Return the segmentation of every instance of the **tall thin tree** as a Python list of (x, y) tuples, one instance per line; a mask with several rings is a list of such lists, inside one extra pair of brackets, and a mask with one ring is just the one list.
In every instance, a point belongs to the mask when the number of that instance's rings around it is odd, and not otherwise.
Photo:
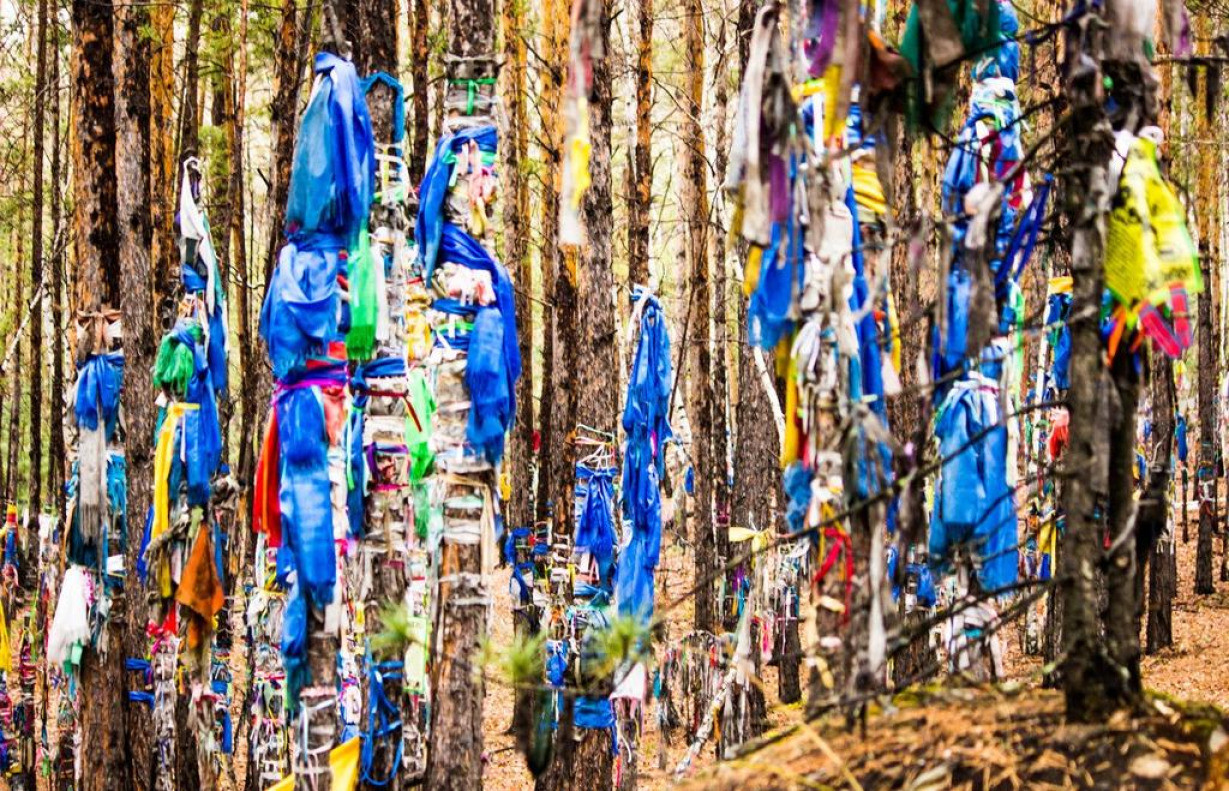
[(686, 0), (682, 20), (687, 82), (680, 133), (683, 175), (680, 202), (685, 220), (685, 251), (689, 274), (690, 336), (683, 339), (688, 371), (687, 410), (692, 440), (689, 454), (695, 481), (695, 567), (698, 589), (696, 593), (694, 625), (696, 629), (711, 632), (717, 628), (716, 597), (712, 576), (717, 566), (716, 528), (713, 511), (714, 465), (712, 456), (713, 442), (712, 322), (708, 229), (709, 221), (706, 148), (703, 125), (705, 61), (704, 8), (702, 0)]
[[(485, 599), (487, 582), (483, 577), (481, 547), (455, 540), (445, 535), (440, 549), (434, 658), (432, 673), (433, 693), (430, 744), (426, 774), (426, 787), (445, 790), (478, 788), (482, 783), (482, 718), (484, 685), (475, 672), (479, 645), (485, 638), (487, 628)], [(449, 86), (464, 87), (473, 96), (482, 91), (495, 62), (495, 36), (497, 17), (493, 0), (451, 0), (449, 11), (450, 21), (448, 70)], [(492, 123), (489, 112), (472, 102), (452, 109), (454, 116), (471, 116), (479, 123)]]
[[(151, 138), (164, 132), (151, 128), (151, 97), (173, 88), (154, 84), (169, 77), (154, 67), (159, 61), (150, 57), (152, 42), (144, 32), (150, 21), (150, 9), (137, 4), (117, 8), (115, 46), (117, 237), (122, 290), (118, 301), (124, 317), (126, 374), (122, 397), (128, 440), (125, 449), (128, 483), (129, 525), (141, 524), (153, 498), (153, 438), (157, 411), (149, 375), (154, 365), (157, 337), (154, 309), (156, 288), (154, 263), (151, 257), (153, 233), (166, 234), (171, 229), (153, 225), (166, 219), (151, 206), (151, 172), (166, 163), (155, 163), (151, 155)], [(144, 783), (153, 769), (151, 719), (144, 707), (129, 705), (124, 710), (127, 759), (132, 783)], [(147, 649), (146, 623), (148, 619), (146, 601), (134, 579), (126, 595), (127, 619), (122, 656), (144, 656)], [(127, 568), (136, 569), (141, 556), (141, 543), (130, 529), (125, 562)], [(170, 156), (159, 148), (158, 156)]]
[(504, 115), (507, 127), (501, 134), (504, 167), (502, 171), (504, 248), (502, 259), (516, 280), (515, 301), (521, 358), (526, 361), (517, 388), (518, 415), (509, 450), (511, 493), (508, 505), (509, 524), (518, 527), (529, 525), (535, 517), (530, 510), (532, 487), (531, 467), (534, 435), (533, 366), (532, 262), (529, 256), (529, 186), (526, 171), (529, 126), (526, 109), (527, 64), (527, 7), (525, 3), (513, 0), (502, 4), (502, 32), (505, 61), (502, 77)]
[[(588, 105), (591, 150), (589, 164), (591, 182), (582, 199), (581, 208), (585, 239), (579, 254), (576, 290), (579, 347), (576, 354), (576, 426), (589, 426), (614, 437), (617, 430), (618, 398), (617, 376), (613, 372), (618, 370), (617, 332), (614, 297), (611, 147), (613, 103), (613, 71), (610, 54), (610, 34), (612, 6), (609, 0), (587, 0), (598, 23), (591, 47), (592, 82)], [(584, 728), (577, 746), (571, 775), (575, 788), (609, 789), (611, 785), (613, 768), (610, 735), (606, 729)], [(571, 511), (571, 500), (560, 497)]]
[[(117, 235), (115, 82), (112, 69), (115, 10), (110, 0), (75, 0), (72, 4), (73, 46), (72, 98), (74, 103), (73, 172), (73, 201), (76, 253), (76, 308), (83, 317), (97, 316), (105, 306), (118, 306), (122, 291)], [(91, 649), (84, 654), (81, 669), (82, 697), (80, 719), (83, 788), (89, 791), (107, 791), (131, 788), (125, 740), (122, 650), (114, 650), (102, 655)], [(77, 337), (77, 356), (80, 361), (99, 351), (93, 333), (85, 332)], [(108, 625), (114, 646), (119, 646), (123, 638), (115, 612)]]

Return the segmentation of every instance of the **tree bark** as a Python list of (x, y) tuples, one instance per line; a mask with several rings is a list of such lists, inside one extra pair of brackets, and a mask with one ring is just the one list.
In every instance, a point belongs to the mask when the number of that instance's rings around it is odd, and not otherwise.
[[(579, 347), (576, 351), (577, 380), (573, 388), (578, 394), (575, 425), (585, 425), (614, 436), (617, 430), (618, 398), (618, 356), (614, 297), (611, 145), (613, 102), (613, 80), (610, 53), (611, 4), (606, 0), (587, 0), (598, 5), (599, 26), (593, 48), (603, 53), (592, 58), (592, 88), (589, 98), (589, 117), (591, 144), (590, 171), (591, 183), (582, 200), (581, 209), (585, 231), (585, 242), (580, 251), (576, 293)], [(611, 788), (613, 767), (610, 734), (606, 729), (581, 729), (581, 738), (576, 747), (572, 777), (577, 789), (607, 789)]]
[(1110, 435), (1109, 484), (1107, 531), (1111, 541), (1119, 548), (1108, 557), (1109, 567), (1106, 576), (1107, 600), (1105, 627), (1108, 652), (1120, 672), (1104, 682), (1117, 700), (1127, 700), (1143, 691), (1140, 673), (1140, 631), (1139, 608), (1142, 592), (1135, 584), (1139, 573), (1137, 551), (1139, 523), (1135, 513), (1134, 486), (1136, 419), (1139, 384), (1130, 355), (1124, 351), (1113, 360), (1111, 376), (1119, 398), (1119, 411)]
[(429, 93), (428, 72), (430, 51), (428, 45), (428, 37), (430, 25), (430, 0), (413, 0), (414, 5), (411, 23), (411, 50), (413, 54), (411, 66), (411, 82), (413, 94), (412, 107), (412, 144), (408, 151), (408, 166), (411, 183), (415, 185), (419, 184), (423, 176), (428, 154), (429, 130), (430, 126), (428, 98)]
[(566, 35), (569, 5), (565, 0), (543, 0), (544, 62), (540, 67), (538, 107), (542, 117), (542, 158), (546, 164), (541, 200), (541, 246), (542, 298), (546, 306), (544, 313), (542, 388), (538, 418), (540, 428), (539, 479), (535, 497), (538, 520), (552, 519), (555, 535), (570, 535), (569, 483), (572, 476), (565, 438), (575, 425), (575, 411), (569, 408), (574, 369), (568, 366), (570, 350), (574, 344), (575, 300), (574, 266), (565, 266), (558, 244), (560, 169), (563, 141), (562, 117), (560, 111), (567, 47)]
[[(47, 52), (49, 15), (49, 0), (39, 0), (38, 9), (34, 114), (33, 125), (33, 185), (31, 239), (32, 288), (36, 296), (31, 315), (30, 416), (30, 481), (29, 496), (31, 521), (27, 526), (27, 551), (20, 565), (33, 586), (32, 615), (29, 622), (32, 626), (25, 639), (37, 644), (37, 636), (46, 633), (45, 616), (40, 587), (40, 562), (39, 517), (42, 511), (43, 389), (43, 289), (45, 278), (44, 220), (46, 106), (48, 98)], [(22, 703), (26, 712), (19, 753), (20, 778), (15, 785), (27, 791), (36, 789), (35, 709), (37, 705), (34, 686), (23, 677)]]
[(49, 479), (56, 514), (62, 519), (66, 512), (65, 480), (67, 461), (64, 432), (65, 421), (64, 368), (65, 339), (68, 335), (64, 322), (64, 305), (67, 298), (64, 281), (65, 257), (67, 242), (63, 216), (61, 150), (59, 63), (58, 47), (53, 47), (50, 60), (50, 84), (54, 86), (51, 98), (52, 123), (51, 180), (51, 214), (53, 247), (51, 252), (50, 271), (51, 276), (50, 301), (53, 328), (50, 402)]
[[(199, 80), (200, 74), (199, 51), (204, 0), (190, 0), (188, 8), (188, 19), (184, 47), (183, 69), (184, 73), (184, 85), (181, 98), (180, 109), (177, 153), (174, 161), (181, 164), (185, 158), (199, 154), (199, 119), (201, 106)], [(279, 123), (275, 113), (271, 119), (275, 127)], [(288, 6), (293, 9), (296, 5), (291, 1)]]
[(273, 97), (271, 105), (271, 124), (272, 160), (268, 204), (270, 213), (269, 222), (269, 235), (264, 262), (264, 281), (267, 287), (276, 264), (278, 251), (284, 238), (282, 220), (287, 202), (297, 120), (302, 67), (298, 57), (299, 37), (306, 32), (300, 16), (310, 17), (310, 10), (299, 8), (295, 0), (283, 0), (282, 13), (277, 33), (273, 72)]
[[(80, 311), (91, 314), (118, 303), (122, 292), (117, 242), (116, 147), (115, 85), (112, 64), (115, 10), (109, 0), (75, 0), (72, 4), (73, 52), (72, 92), (76, 134), (73, 139), (74, 215), (76, 246), (76, 305)], [(123, 659), (118, 611), (112, 610), (109, 627), (113, 650), (103, 655), (92, 649), (86, 651), (81, 668), (82, 699), (79, 722), (82, 735), (83, 787), (87, 791), (107, 791), (131, 788), (124, 732)], [(88, 332), (77, 339), (77, 354), (80, 361), (99, 351)]]
[(1175, 424), (1175, 400), (1172, 363), (1164, 354), (1157, 353), (1151, 356), (1151, 390), (1153, 425), (1153, 441), (1148, 485), (1144, 497), (1153, 501), (1146, 520), (1141, 517), (1145, 512), (1141, 509), (1140, 530), (1149, 541), (1144, 547), (1149, 572), (1145, 652), (1152, 655), (1173, 644), (1172, 623), (1172, 598), (1176, 588), (1176, 578), (1170, 573), (1176, 570), (1173, 562), (1175, 558), (1170, 504), (1167, 498), (1170, 485)]
[[(34, 164), (31, 238), (32, 290), (37, 296), (32, 307), (30, 345), (30, 476), (29, 497), (31, 517), (36, 521), (42, 509), (43, 457), (43, 373), (45, 361), (43, 346), (43, 313), (45, 273), (44, 219), (45, 195), (45, 159), (46, 109), (49, 92), (47, 74), (48, 0), (39, 0), (33, 135), (33, 160)], [(37, 530), (33, 539), (29, 541), (29, 549), (24, 565), (34, 567), (38, 559)]]
[(704, 105), (705, 46), (703, 25), (704, 11), (702, 0), (687, 0), (684, 7), (683, 31), (686, 52), (685, 59), (688, 76), (681, 133), (683, 170), (681, 202), (686, 216), (685, 244), (691, 291), (691, 337), (684, 338), (684, 353), (688, 362), (687, 410), (692, 439), (690, 454), (695, 484), (695, 577), (697, 586), (694, 621), (695, 630), (714, 632), (719, 624), (713, 576), (717, 568), (716, 527), (713, 512), (714, 475), (713, 448), (713, 410), (711, 301), (708, 238), (707, 160), (701, 116)]
[[(729, 454), (729, 410), (727, 277), (728, 269), (725, 221), (718, 211), (711, 225), (714, 245), (713, 290), (712, 390), (713, 394), (712, 419), (713, 423), (711, 449), (714, 473), (715, 547), (718, 565), (722, 565), (731, 559), (729, 536), (732, 494)], [(729, 88), (726, 76), (726, 25), (723, 16), (716, 22), (717, 32), (715, 50), (719, 54), (715, 69), (715, 122), (717, 129), (715, 141), (715, 180), (718, 185), (724, 184), (728, 162), (727, 119)], [(720, 602), (722, 609), (717, 615), (727, 630), (735, 628), (738, 615), (724, 602)], [(728, 596), (732, 595), (736, 576), (733, 572), (726, 574), (725, 587)], [(752, 696), (763, 695), (757, 686), (749, 691)], [(758, 667), (759, 658), (758, 643), (755, 644), (755, 661)], [(763, 708), (762, 702), (754, 701), (753, 708)]]
[[(1216, 484), (1215, 463), (1216, 406), (1215, 401), (1217, 371), (1216, 366), (1216, 352), (1213, 340), (1211, 303), (1215, 293), (1209, 285), (1198, 298), (1198, 389), (1199, 451), (1196, 480), (1199, 515), (1197, 538), (1194, 593), (1204, 595), (1214, 593), (1213, 568), (1213, 537), (1217, 519), (1214, 488)], [(1210, 282), (1210, 264), (1206, 237), (1201, 242), (1200, 264), (1205, 284)]]
[[(1108, 663), (1098, 617), (1095, 573), (1102, 540), (1102, 525), (1095, 513), (1096, 496), (1089, 479), (1095, 461), (1094, 434), (1105, 427), (1098, 425), (1098, 391), (1104, 382), (1097, 314), (1102, 296), (1105, 215), (1109, 204), (1106, 167), (1112, 152), (1111, 132), (1100, 95), (1101, 75), (1095, 33), (1083, 45), (1092, 49), (1083, 69), (1068, 74), (1067, 92), (1073, 115), (1069, 161), (1077, 164), (1064, 179), (1063, 191), (1072, 238), (1073, 305), (1071, 311), (1071, 387), (1067, 395), (1070, 418), (1070, 446), (1064, 457), (1062, 503), (1068, 523), (1059, 562), (1059, 577), (1067, 583), (1061, 588), (1063, 665), (1061, 669), (1068, 716), (1079, 721), (1092, 720), (1116, 706), (1104, 681), (1117, 671)], [(1083, 24), (1079, 30), (1090, 35)]]
[[(241, 395), (240, 402), (241, 411), (238, 460), (239, 481), (246, 486), (253, 476), (256, 462), (256, 451), (253, 440), (260, 412), (257, 383), (264, 377), (256, 362), (258, 355), (256, 333), (252, 325), (253, 309), (252, 268), (248, 259), (247, 240), (243, 223), (247, 213), (244, 191), (244, 165), (246, 104), (248, 69), (247, 47), (248, 29), (248, 1), (242, 0), (239, 17), (238, 56), (233, 66), (237, 71), (231, 82), (230, 128), (227, 135), (230, 180), (228, 184), (230, 213), (230, 226), (224, 232), (229, 234), (230, 268), (222, 273), (223, 287), (229, 291), (238, 310), (238, 345)], [(226, 271), (237, 273), (237, 282), (228, 288), (230, 278)]]
[(174, 198), (176, 194), (173, 105), (176, 80), (174, 61), (176, 6), (168, 2), (149, 5), (144, 15), (146, 27), (138, 44), (147, 58), (143, 66), (148, 72), (150, 78), (147, 83), (148, 144), (149, 194), (147, 201), (152, 222), (151, 267), (154, 279), (151, 285), (155, 292), (156, 317), (169, 327), (175, 317), (175, 307), (179, 289), (179, 258), (174, 226), (178, 205)]
[[(399, 28), (397, 24), (399, 0), (357, 0), (359, 15), (359, 37), (355, 42), (355, 63), (360, 77), (383, 71), (396, 79), (398, 75), (397, 61)], [(393, 140), (393, 93), (383, 86), (377, 86), (367, 95), (372, 124), (374, 140), (378, 143), (398, 142)]]
[[(10, 403), (6, 473), (4, 477), (4, 496), (6, 502), (16, 503), (20, 495), (20, 472), (18, 468), (18, 448), (28, 446), (21, 439), (23, 430), (22, 413), (25, 372), (22, 366), (22, 323), (25, 311), (25, 266), (24, 208), (19, 206), (16, 212), (16, 234), (15, 255), (12, 265), (13, 271), (11, 280), (13, 284), (11, 335), (11, 345), (14, 350), (10, 380), (6, 395)], [(24, 172), (21, 172), (18, 185), (20, 192), (24, 193), (27, 183)], [(24, 159), (25, 146), (24, 140), (20, 145)]]
[[(150, 21), (150, 9), (136, 5), (117, 7), (115, 47), (116, 127), (116, 169), (119, 264), (123, 289), (119, 300), (124, 320), (126, 380), (121, 396), (127, 434), (134, 441), (126, 443), (129, 507), (125, 568), (135, 569), (142, 553), (138, 530), (153, 499), (153, 440), (157, 409), (149, 376), (156, 356), (157, 331), (154, 319), (155, 279), (151, 250), (151, 234), (169, 234), (169, 229), (150, 225), (165, 219), (150, 205), (154, 171), (166, 163), (155, 163), (150, 154), (170, 154), (152, 145), (152, 138), (163, 133), (151, 127), (151, 99), (160, 92), (170, 93), (171, 87), (154, 85), (166, 76), (150, 68), (159, 61), (150, 58), (151, 41), (141, 34)], [(129, 704), (125, 708), (126, 753), (132, 782), (143, 784), (150, 775), (153, 758), (151, 720), (147, 707)], [(125, 597), (127, 628), (122, 647), (114, 641), (110, 652), (119, 654), (121, 668), (124, 657), (143, 657), (146, 653), (147, 602), (134, 575)], [(116, 680), (121, 697), (126, 686), (122, 678)]]
[[(426, 787), (434, 789), (469, 789), (481, 787), (483, 739), (482, 722), (484, 683), (475, 673), (480, 646), (487, 633), (486, 612), (487, 581), (484, 577), (480, 546), (455, 542), (445, 535), (440, 558), (434, 657), (432, 668), (432, 721), (426, 773)], [(449, 84), (462, 74), (482, 77), (495, 55), (496, 12), (493, 0), (450, 0)], [(485, 472), (481, 483), (447, 483), (448, 496), (472, 494), (482, 497), (497, 497)], [(493, 123), (493, 118), (474, 118), (481, 123)]]
[(629, 281), (633, 285), (648, 285), (650, 278), (650, 216), (652, 201), (652, 65), (655, 16), (653, 0), (638, 0), (635, 78), (635, 138), (631, 172), (632, 192), (629, 196), (628, 219)]
[(517, 418), (511, 437), (509, 468), (512, 493), (508, 505), (509, 525), (516, 528), (531, 526), (535, 517), (531, 509), (534, 417), (533, 339), (533, 311), (530, 297), (533, 291), (532, 264), (529, 254), (529, 185), (524, 166), (528, 156), (527, 83), (526, 7), (522, 3), (505, 2), (502, 7), (503, 43), (505, 54), (503, 104), (507, 127), (501, 135), (504, 168), (502, 172), (504, 253), (503, 260), (515, 279), (515, 305), (518, 327), (518, 339), (523, 368), (516, 390)]

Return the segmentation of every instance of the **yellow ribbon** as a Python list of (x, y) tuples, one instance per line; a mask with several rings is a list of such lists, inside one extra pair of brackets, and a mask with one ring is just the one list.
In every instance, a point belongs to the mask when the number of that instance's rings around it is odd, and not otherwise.
[[(359, 768), (360, 748), (360, 737), (355, 737), (332, 749), (329, 754), (329, 765), (332, 778), (331, 787), (335, 791), (352, 791), (357, 785)], [(269, 791), (294, 791), (294, 775), (289, 775), (270, 788)]]
[[(169, 406), (158, 434), (154, 462), (154, 511), (151, 529), (151, 542), (169, 529), (169, 508), (170, 502), (169, 479), (170, 471), (175, 455), (176, 430), (184, 414), (189, 411), (199, 409), (199, 405), (177, 402)], [(164, 562), (158, 570), (158, 581), (160, 592), (163, 598), (171, 597), (171, 587), (170, 570)]]

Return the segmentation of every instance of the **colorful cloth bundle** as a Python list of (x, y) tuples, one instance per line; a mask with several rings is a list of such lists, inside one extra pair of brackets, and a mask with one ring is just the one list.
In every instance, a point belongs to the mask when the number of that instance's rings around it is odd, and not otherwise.
[(944, 460), (935, 489), (935, 499), (930, 528), (929, 555), (932, 566), (937, 571), (948, 569), (953, 552), (958, 547), (965, 548), (975, 563), (982, 588), (990, 593), (1002, 589), (1017, 581), (1017, 526), (1014, 496), (1008, 484), (1007, 455), (1007, 430), (999, 410), (999, 388), (996, 380), (976, 372), (971, 372), (951, 387), (936, 416), (935, 431), (939, 441), (939, 456)]
[(265, 340), (277, 382), (269, 424), (256, 474), (253, 527), (267, 536), (268, 546), (277, 548), (277, 581), (289, 589), (281, 642), (290, 706), (297, 711), (300, 691), (311, 681), (307, 661), (309, 606), (320, 613), (337, 601), (338, 559), (336, 540), (346, 533), (347, 469), (351, 469), (343, 443), (349, 418), (345, 337), (352, 318), (347, 293), (347, 258), (367, 246), (366, 229), (375, 186), (375, 153), (365, 95), (350, 61), (323, 52), (315, 62), (316, 81), (297, 135), (285, 221), (288, 242), (281, 251), (261, 313), (260, 332)]
[(1185, 210), (1172, 187), (1161, 174), (1157, 149), (1162, 133), (1155, 127), (1148, 127), (1137, 138), (1122, 132), (1118, 142), (1119, 155), (1125, 158), (1107, 228), (1105, 252), (1106, 287), (1116, 302), (1104, 329), (1112, 357), (1125, 333), (1134, 334), (1137, 326), (1165, 354), (1174, 359), (1193, 344), (1193, 333), (1189, 313), (1190, 298), (1204, 290), (1197, 251), (1186, 226)]
[(645, 624), (651, 619), (654, 602), (654, 573), (659, 557), (662, 532), (660, 478), (664, 471), (664, 445), (673, 437), (667, 416), (672, 378), (669, 337), (664, 314), (656, 297), (639, 289), (633, 298), (640, 301), (640, 333), (630, 375), (622, 423), (627, 437), (622, 475), (622, 513), (631, 526), (630, 534), (621, 551), (616, 577), (616, 598), (620, 615), (638, 616)]

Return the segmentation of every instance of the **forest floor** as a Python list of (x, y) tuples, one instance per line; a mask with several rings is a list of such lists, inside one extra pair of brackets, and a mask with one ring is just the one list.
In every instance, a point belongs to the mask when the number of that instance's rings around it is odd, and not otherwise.
[[(719, 765), (710, 740), (692, 766), (695, 787), (739, 789), (848, 786), (874, 788), (940, 789), (961, 786), (1015, 788), (1080, 787), (1129, 788), (1197, 788), (1207, 768), (1229, 779), (1229, 727), (1220, 712), (1199, 704), (1211, 704), (1229, 712), (1229, 586), (1218, 582), (1217, 594), (1194, 596), (1195, 526), (1192, 522), (1190, 542), (1178, 541), (1178, 593), (1174, 603), (1174, 647), (1143, 659), (1144, 685), (1155, 694), (1152, 713), (1144, 718), (1123, 716), (1095, 728), (1063, 725), (1061, 694), (1040, 688), (1041, 658), (1023, 654), (1020, 625), (1004, 630), (1004, 664), (1008, 681), (998, 687), (924, 687), (897, 695), (890, 712), (872, 712), (866, 735), (848, 732), (841, 717), (807, 726), (801, 704), (782, 705), (776, 697), (775, 669), (767, 666), (763, 681), (768, 694), (768, 737), (779, 739), (764, 749)], [(487, 761), (483, 787), (492, 791), (519, 791), (534, 782), (509, 732), (513, 697), (511, 687), (496, 680), (488, 683), (483, 722)], [(654, 703), (644, 709), (646, 727), (640, 750), (639, 788), (652, 790), (673, 787), (672, 771), (687, 749), (681, 728), (665, 746), (654, 726)], [(664, 550), (656, 588), (659, 609), (688, 587), (692, 578), (692, 555), (677, 543)], [(495, 646), (512, 640), (511, 601), (501, 588), (491, 634)], [(670, 640), (679, 640), (688, 631), (693, 614), (687, 602), (666, 616)], [(1215, 564), (1219, 570), (1221, 542), (1217, 539)]]

